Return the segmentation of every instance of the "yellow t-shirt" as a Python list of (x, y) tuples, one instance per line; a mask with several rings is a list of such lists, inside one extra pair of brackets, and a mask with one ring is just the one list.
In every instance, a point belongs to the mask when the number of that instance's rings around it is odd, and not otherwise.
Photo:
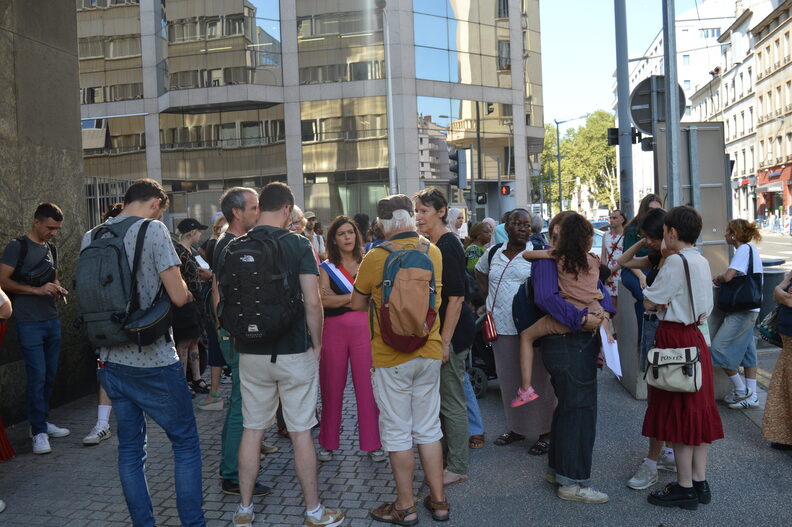
[[(377, 311), (373, 318), (373, 329), (372, 352), (373, 366), (377, 368), (383, 368), (396, 366), (420, 356), (426, 358), (442, 360), (442, 340), (440, 334), (439, 312), (441, 301), (442, 256), (440, 250), (432, 243), (429, 249), (429, 256), (434, 266), (434, 273), (436, 286), (435, 309), (438, 315), (434, 322), (428, 340), (424, 346), (410, 353), (404, 353), (393, 348), (384, 343), (381, 337), (377, 314), (382, 302), (382, 288), (377, 286), (381, 283), (383, 270), (386, 259), (390, 254), (387, 250), (374, 248), (366, 254), (359, 268), (354, 287), (359, 293), (370, 296), (373, 301)], [(404, 232), (396, 235), (389, 240), (400, 248), (417, 245), (417, 232)]]

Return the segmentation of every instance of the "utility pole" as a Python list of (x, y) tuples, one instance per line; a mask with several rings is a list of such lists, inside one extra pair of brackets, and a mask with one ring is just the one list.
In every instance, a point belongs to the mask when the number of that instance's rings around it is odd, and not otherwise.
[(560, 124), (566, 121), (558, 121), (557, 119), (553, 119), (556, 125), (557, 131), (557, 161), (558, 183), (558, 191), (559, 213), (563, 210), (562, 185), (561, 163), (560, 140)]
[(668, 199), (671, 208), (682, 204), (679, 158), (679, 144), (681, 129), (679, 121), (680, 109), (679, 93), (677, 79), (677, 55), (675, 33), (675, 8), (673, 0), (663, 0), (663, 25), (664, 55), (666, 126), (666, 162), (668, 189)]
[(633, 166), (632, 159), (632, 129), (629, 105), (629, 83), (626, 8), (626, 0), (614, 0), (616, 44), (618, 123), (618, 140), (620, 175), (619, 180), (620, 204), (621, 210), (627, 218), (632, 218), (634, 214)]
[(395, 128), (394, 119), (395, 120), (393, 99), (392, 76), (390, 48), (389, 19), (386, 9), (387, 0), (376, 0), (376, 5), (381, 11), (383, 19), (384, 47), (384, 55), (386, 70), (386, 102), (388, 137), (389, 188), (390, 195), (398, 193), (398, 177), (396, 159)]

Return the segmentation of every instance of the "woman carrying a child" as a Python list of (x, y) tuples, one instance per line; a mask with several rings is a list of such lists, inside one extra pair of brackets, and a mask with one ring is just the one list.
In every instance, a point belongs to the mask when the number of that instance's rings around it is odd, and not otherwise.
[(596, 427), (597, 401), (597, 358), (600, 347), (598, 328), (604, 325), (613, 311), (604, 285), (598, 280), (599, 265), (596, 257), (589, 254), (593, 238), (593, 228), (587, 220), (577, 213), (565, 211), (554, 218), (549, 227), (553, 249), (549, 254), (542, 251), (532, 265), (532, 282), (535, 305), (550, 316), (539, 320), (540, 328), (529, 326), (525, 331), (532, 333), (534, 337), (545, 333), (541, 345), (541, 358), (550, 377), (558, 402), (552, 420), (552, 441), (549, 454), (547, 480), (558, 485), (557, 496), (562, 499), (587, 503), (603, 503), (608, 501), (608, 495), (591, 488), (591, 466)]

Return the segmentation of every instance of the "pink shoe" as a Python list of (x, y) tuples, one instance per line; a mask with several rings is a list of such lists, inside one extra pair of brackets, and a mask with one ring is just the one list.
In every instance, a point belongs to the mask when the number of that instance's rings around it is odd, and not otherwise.
[(511, 403), (511, 407), (518, 407), (522, 405), (536, 400), (539, 396), (534, 390), (531, 385), (527, 390), (518, 389), (517, 397), (514, 398)]

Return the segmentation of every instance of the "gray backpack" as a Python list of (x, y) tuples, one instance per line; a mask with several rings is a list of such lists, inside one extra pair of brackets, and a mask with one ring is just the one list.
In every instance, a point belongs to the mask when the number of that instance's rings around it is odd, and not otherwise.
[(124, 244), (124, 237), (131, 226), (143, 218), (130, 217), (116, 223), (99, 225), (92, 234), (91, 243), (80, 252), (76, 273), (75, 283), (78, 295), (78, 307), (81, 314), (80, 320), (84, 325), (91, 343), (96, 347), (126, 344), (131, 342), (123, 326), (128, 317), (129, 304), (134, 283)]

